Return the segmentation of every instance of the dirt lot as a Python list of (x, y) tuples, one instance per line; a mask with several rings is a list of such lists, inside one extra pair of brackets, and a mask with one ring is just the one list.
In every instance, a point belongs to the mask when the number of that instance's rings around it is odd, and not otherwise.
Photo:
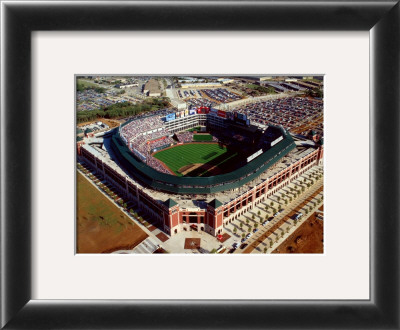
[(302, 224), (298, 229), (275, 250), (271, 253), (323, 253), (323, 221), (316, 219), (314, 212), (307, 221)]
[(148, 235), (134, 223), (102, 194), (81, 174), (77, 172), (77, 253), (108, 253), (122, 249), (131, 249), (145, 239)]

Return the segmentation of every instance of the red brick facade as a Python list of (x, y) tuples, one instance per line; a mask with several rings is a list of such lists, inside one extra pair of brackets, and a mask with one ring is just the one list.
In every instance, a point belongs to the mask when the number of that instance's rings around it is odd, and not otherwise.
[(167, 234), (173, 235), (183, 231), (195, 230), (208, 232), (212, 235), (222, 234), (224, 225), (251, 209), (281, 188), (315, 165), (319, 165), (323, 156), (323, 146), (320, 147), (296, 162), (251, 189), (228, 203), (215, 208), (209, 204), (206, 210), (202, 209), (181, 209), (178, 204), (168, 206), (154, 199), (132, 183), (132, 181), (126, 175), (122, 175), (101, 160), (95, 157), (84, 149), (80, 149), (82, 158), (89, 164), (119, 191), (121, 195), (136, 202), (142, 210), (148, 213), (159, 223), (159, 227), (163, 229)]

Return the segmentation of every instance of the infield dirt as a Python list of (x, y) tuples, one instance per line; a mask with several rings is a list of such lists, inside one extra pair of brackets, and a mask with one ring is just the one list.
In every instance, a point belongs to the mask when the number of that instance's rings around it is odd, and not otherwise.
[(205, 164), (198, 163), (196, 164), (185, 165), (177, 171), (184, 176), (191, 172), (200, 168), (202, 168), (203, 171), (208, 173), (210, 175), (217, 175), (221, 173), (221, 169), (216, 166)]

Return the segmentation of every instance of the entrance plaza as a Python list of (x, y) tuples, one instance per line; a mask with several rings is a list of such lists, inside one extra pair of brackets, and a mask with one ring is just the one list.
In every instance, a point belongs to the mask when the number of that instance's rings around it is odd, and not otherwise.
[[(167, 251), (172, 252), (170, 253), (190, 254), (209, 253), (214, 250), (217, 250), (222, 244), (213, 236), (201, 231), (199, 232), (193, 230), (193, 231), (182, 232), (178, 235), (172, 236), (169, 240), (162, 244), (162, 247)], [(200, 249), (195, 248), (191, 249), (185, 249), (185, 243), (187, 238), (196, 238), (200, 239)]]
[[(315, 166), (288, 185), (284, 187), (249, 211), (245, 213), (224, 227), (225, 232), (231, 237), (222, 243), (215, 237), (200, 231), (184, 231), (177, 235), (172, 236), (169, 240), (161, 244), (164, 249), (172, 253), (184, 253), (188, 254), (197, 253), (208, 253), (219, 248), (221, 245), (227, 248), (220, 253), (228, 253), (234, 243), (241, 244), (242, 236), (249, 234), (249, 228), (251, 233), (257, 228), (257, 232), (244, 242), (250, 245), (280, 221), (292, 213), (295, 208), (318, 190), (323, 184), (323, 177), (317, 180), (316, 178), (323, 173), (323, 166)], [(300, 209), (304, 216), (294, 227), (293, 219), (286, 219), (284, 223), (272, 233), (272, 237), (267, 239), (255, 249), (251, 253), (263, 253), (264, 247), (268, 247), (268, 253), (277, 247), (282, 241), (308, 218), (305, 214), (305, 209), (323, 195), (322, 191), (306, 205)], [(200, 238), (200, 249), (184, 249), (186, 238)], [(280, 206), (284, 209), (280, 214), (274, 217), (273, 207), (278, 211)], [(314, 184), (308, 188), (305, 182), (312, 182), (308, 180), (314, 180)], [(238, 248), (234, 253), (242, 253), (246, 250)], [(273, 249), (270, 248), (269, 240), (273, 240)], [(262, 223), (268, 219), (272, 219), (263, 226)], [(279, 237), (278, 243), (272, 238)], [(301, 193), (296, 197), (296, 189)], [(282, 240), (282, 232), (286, 233)], [(304, 186), (304, 192), (302, 192), (302, 186)], [(317, 208), (321, 204), (316, 204)], [(308, 215), (313, 214), (310, 211)]]
[[(244, 213), (230, 223), (224, 226), (224, 232), (231, 237), (222, 242), (215, 237), (205, 232), (192, 229), (180, 232), (179, 235), (167, 236), (159, 229), (152, 226), (143, 226), (134, 216), (125, 213), (147, 233), (154, 243), (159, 245), (168, 252), (173, 253), (194, 254), (215, 252), (222, 246), (226, 248), (221, 250), (217, 253), (249, 253), (246, 249), (238, 248), (234, 251), (230, 251), (234, 243), (242, 244), (242, 238), (251, 233), (251, 237), (243, 242), (249, 246), (256, 245), (251, 253), (263, 253), (266, 247), (268, 254), (275, 249), (311, 215), (323, 202), (321, 198), (323, 194), (322, 190), (310, 200), (310, 197), (323, 186), (323, 166), (314, 166), (287, 185), (280, 189), (250, 210)], [(200, 248), (185, 249), (185, 243), (187, 239), (200, 239)], [(302, 212), (303, 216), (295, 225), (292, 217), (295, 209), (307, 200), (306, 204), (297, 211)], [(268, 237), (255, 244), (261, 237), (284, 218), (286, 218)], [(93, 185), (97, 186), (101, 183), (95, 176), (90, 175)], [(159, 234), (164, 235), (166, 240), (160, 240)], [(283, 209), (280, 213), (274, 216), (279, 209)], [(129, 207), (134, 205), (131, 201)], [(121, 206), (120, 210), (126, 212)], [(120, 254), (123, 251), (115, 251)], [(256, 228), (257, 232), (253, 233)]]

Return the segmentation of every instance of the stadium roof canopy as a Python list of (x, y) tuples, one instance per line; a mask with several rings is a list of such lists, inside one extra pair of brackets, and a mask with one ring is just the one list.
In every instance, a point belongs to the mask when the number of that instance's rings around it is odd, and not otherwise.
[(112, 136), (111, 146), (124, 169), (132, 176), (156, 190), (165, 191), (180, 194), (206, 194), (235, 189), (251, 181), (256, 178), (296, 147), (294, 139), (281, 128), (284, 139), (263, 153), (252, 161), (240, 168), (231, 172), (219, 175), (207, 177), (178, 177), (173, 175), (162, 173), (149, 166), (136, 158), (133, 154), (120, 138), (118, 131)]

